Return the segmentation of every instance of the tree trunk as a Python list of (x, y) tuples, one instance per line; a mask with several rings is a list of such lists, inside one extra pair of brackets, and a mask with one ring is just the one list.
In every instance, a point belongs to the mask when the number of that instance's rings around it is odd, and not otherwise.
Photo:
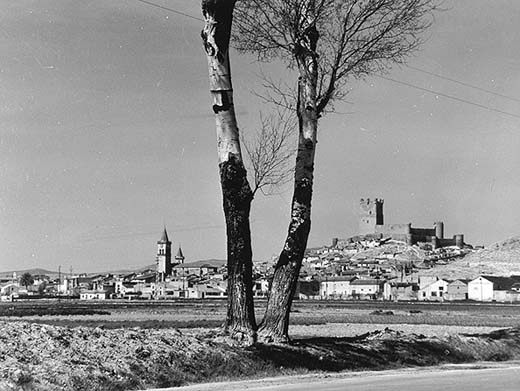
[(239, 132), (234, 109), (229, 56), (229, 44), (234, 6), (237, 0), (202, 0), (202, 10), (205, 21), (202, 37), (207, 57), (209, 70), (210, 91), (213, 99), (213, 110), (215, 114), (220, 176), (223, 199), (223, 206), (226, 222), (227, 244), (228, 300), (225, 328), (233, 337), (250, 344), (256, 342), (256, 324), (254, 314), (252, 286), (252, 255), (249, 219), (251, 202), (254, 196), (247, 180), (246, 170), (243, 163), (239, 139)]
[(318, 119), (316, 107), (318, 74), (317, 57), (315, 52), (318, 35), (315, 26), (311, 24), (306, 33), (306, 44), (299, 48), (296, 58), (298, 63), (299, 74), (297, 111), (299, 123), (299, 135), (298, 148), (296, 160), (293, 197), (291, 207), (291, 219), (285, 243), (276, 266), (268, 299), (266, 311), (258, 332), (259, 339), (265, 342), (285, 343), (289, 341), (288, 331), (290, 311), (311, 226), (311, 205), (313, 182), (314, 162)]

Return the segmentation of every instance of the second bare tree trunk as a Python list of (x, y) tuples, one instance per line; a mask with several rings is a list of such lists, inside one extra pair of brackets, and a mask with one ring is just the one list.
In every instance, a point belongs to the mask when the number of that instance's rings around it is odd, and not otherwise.
[(295, 170), (294, 187), (291, 208), (291, 219), (285, 243), (276, 265), (265, 314), (258, 333), (260, 339), (265, 342), (289, 342), (288, 332), (290, 312), (294, 294), (296, 289), (300, 270), (307, 243), (311, 225), (311, 205), (313, 185), (314, 162), (318, 120), (316, 102), (318, 73), (317, 58), (315, 52), (318, 34), (312, 22), (306, 32), (305, 41), (296, 56), (299, 72), (297, 113), (299, 122), (299, 138)]

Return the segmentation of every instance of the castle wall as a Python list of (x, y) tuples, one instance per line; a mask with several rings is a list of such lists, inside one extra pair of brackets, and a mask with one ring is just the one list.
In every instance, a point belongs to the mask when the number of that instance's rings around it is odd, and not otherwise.
[(436, 235), (436, 233), (435, 228), (413, 228), (412, 226), (411, 230), (411, 234), (418, 237), (435, 237)]
[(394, 224), (376, 225), (375, 230), (376, 233), (382, 233), (384, 237), (386, 234), (387, 236), (394, 235), (406, 235), (410, 233), (411, 233), (411, 224), (407, 223), (409, 224)]
[(439, 244), (439, 247), (442, 247), (455, 246), (456, 244), (455, 238), (445, 238), (444, 239), (440, 239), (438, 240)]
[[(389, 238), (405, 242), (411, 245), (419, 243), (417, 242), (431, 243), (434, 248), (450, 246), (457, 246), (461, 248), (464, 246), (464, 235), (460, 234), (455, 236), (451, 239), (444, 238), (444, 223), (440, 221), (435, 222), (432, 228), (413, 228), (410, 223), (404, 224), (384, 224), (383, 207), (384, 199), (360, 199), (359, 220), (359, 236), (372, 236), (384, 238)], [(334, 243), (338, 244), (338, 240)]]
[(449, 239), (448, 238), (440, 239), (439, 240), (439, 247), (458, 246), (456, 247), (463, 248), (464, 246), (464, 235), (462, 234), (458, 234), (453, 236), (453, 238)]

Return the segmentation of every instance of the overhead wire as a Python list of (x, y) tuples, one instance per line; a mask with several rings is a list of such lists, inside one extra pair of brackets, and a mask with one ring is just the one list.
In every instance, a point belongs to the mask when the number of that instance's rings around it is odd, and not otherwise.
[(514, 117), (520, 118), (520, 115), (504, 111), (499, 109), (474, 102), (461, 98), (436, 91), (422, 87), (406, 82), (384, 76), (380, 75), (374, 75), (377, 77), (403, 85), (419, 90), (447, 98), (453, 100), (475, 106), (484, 109), (495, 112)]
[[(454, 96), (422, 87), (406, 82), (380, 75), (373, 75), (380, 78), (399, 84), (412, 88), (440, 96), (476, 107), (490, 111), (517, 118), (520, 118), (520, 115), (512, 113), (492, 107)], [(515, 101), (520, 102), (520, 99), (497, 93), (493, 91), (467, 83), (416, 67), (407, 65), (408, 68), (436, 77), (487, 93), (503, 98)], [(196, 20), (204, 22), (203, 19), (174, 9), (157, 4), (147, 0), (134, 0), (142, 3), (186, 17)]]
[(157, 4), (146, 0), (135, 0), (135, 1), (150, 5), (151, 6), (164, 10), (189, 18), (200, 21), (204, 21), (203, 19), (174, 9)]
[(484, 92), (503, 98), (518, 102), (520, 102), (520, 99), (519, 99), (505, 95), (477, 86), (458, 80), (445, 76), (429, 71), (416, 67), (409, 65), (405, 66), (409, 68), (425, 74), (426, 74), (442, 79), (468, 87)]

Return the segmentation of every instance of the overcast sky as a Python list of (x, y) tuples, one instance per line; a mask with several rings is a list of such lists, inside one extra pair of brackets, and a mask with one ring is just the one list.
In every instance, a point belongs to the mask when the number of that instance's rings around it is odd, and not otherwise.
[[(200, 43), (199, 0), (152, 0), (156, 3), (195, 17), (190, 18), (133, 0), (0, 0), (0, 271), (38, 267), (90, 272), (153, 264), (162, 228), (166, 225), (175, 250), (181, 243), (187, 262), (208, 258), (225, 258), (225, 233), (218, 175), (214, 122), (208, 90), (206, 61)], [(468, 244), (488, 244), (519, 234), (520, 209), (517, 204), (520, 194), (520, 4), (513, 0), (446, 0), (447, 11), (439, 14), (421, 51), (408, 61), (409, 67), (394, 68), (384, 79), (376, 76), (350, 83), (351, 91), (345, 102), (335, 105), (339, 114), (327, 115), (320, 123), (310, 246), (329, 244), (332, 237), (347, 237), (357, 233), (357, 204), (360, 197), (385, 198), (385, 222), (429, 227), (437, 220), (444, 221), (447, 236), (464, 232)], [(278, 195), (254, 200), (252, 215), (254, 259), (267, 259), (281, 250), (287, 228), (291, 193), (289, 186)], [(254, 131), (261, 105), (250, 90), (258, 86), (259, 66), (251, 59), (231, 53), (239, 125), (244, 133)]]

